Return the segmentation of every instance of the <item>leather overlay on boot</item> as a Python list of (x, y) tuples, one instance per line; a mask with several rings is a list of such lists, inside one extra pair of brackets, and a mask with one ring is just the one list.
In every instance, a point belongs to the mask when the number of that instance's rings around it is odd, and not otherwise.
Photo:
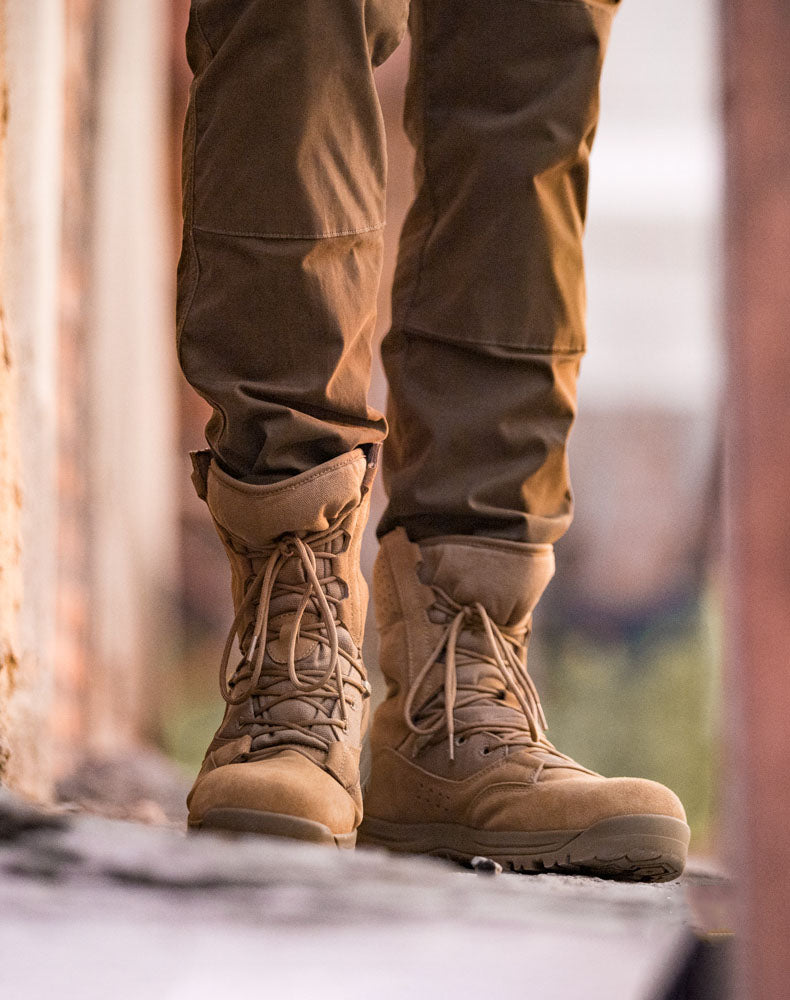
[[(230, 478), (205, 451), (193, 456), (194, 480), (198, 494), (207, 504), (231, 564), (235, 617), (221, 658), (219, 683), (227, 708), (188, 798), (190, 828), (263, 833), (352, 847), (362, 813), (358, 758), (367, 721), (370, 689), (361, 655), (368, 591), (359, 569), (360, 548), (379, 451), (374, 445), (367, 455), (360, 449), (290, 479), (269, 485), (246, 484)], [(236, 642), (242, 657), (232, 672), (229, 665)]]
[(632, 880), (659, 881), (677, 877), (685, 864), (689, 835), (682, 804), (670, 790), (657, 782), (633, 778), (604, 778), (557, 750), (546, 736), (546, 723), (535, 686), (527, 671), (526, 652), (534, 607), (554, 572), (552, 547), (485, 538), (449, 536), (413, 544), (400, 527), (383, 538), (374, 573), (374, 597), (381, 640), (380, 663), (388, 685), (387, 697), (376, 711), (371, 733), (372, 765), (359, 841), (401, 851), (437, 854), (469, 862), (475, 855), (493, 858), (511, 870), (581, 873)]

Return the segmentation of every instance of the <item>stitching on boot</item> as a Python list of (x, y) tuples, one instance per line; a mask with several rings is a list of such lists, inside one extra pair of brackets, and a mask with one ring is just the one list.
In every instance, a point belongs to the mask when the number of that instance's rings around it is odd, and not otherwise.
[(409, 540), (404, 529), (395, 529), (402, 531), (405, 544), (392, 546), (393, 552), (389, 561), (395, 564), (391, 575), (396, 589), (406, 636), (408, 673), (411, 681), (415, 663), (418, 662), (423, 649), (429, 648), (431, 643), (431, 625), (427, 615), (427, 609), (418, 601), (412, 599), (415, 595), (409, 582), (414, 574), (419, 581), (419, 567), (422, 562), (419, 546)]
[[(391, 754), (405, 764), (425, 775), (434, 781), (445, 783), (452, 786), (458, 786), (473, 782), (482, 776), (503, 766), (507, 763), (512, 763), (507, 757), (495, 761), (463, 777), (455, 778), (449, 778), (428, 770), (396, 748), (384, 747), (377, 752), (381, 754)], [(525, 786), (531, 784), (528, 782), (522, 782)]]
[(522, 555), (541, 555), (552, 552), (554, 548), (553, 543), (533, 543), (512, 541), (508, 539), (488, 538), (477, 536), (449, 535), (429, 538), (421, 540), (420, 545), (425, 548), (437, 544), (450, 546), (477, 547), (487, 549), (497, 549)]

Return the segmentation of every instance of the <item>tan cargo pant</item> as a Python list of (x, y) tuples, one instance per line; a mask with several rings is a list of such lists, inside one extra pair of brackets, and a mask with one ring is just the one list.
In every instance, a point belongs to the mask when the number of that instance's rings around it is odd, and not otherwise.
[(403, 229), (393, 299), (393, 323), (381, 349), (390, 387), (384, 469), (389, 505), (378, 531), (403, 525), (413, 540), (440, 534), (477, 534), (533, 542), (553, 542), (567, 529), (572, 509), (566, 446), (576, 407), (576, 380), (585, 342), (582, 242), (590, 150), (597, 122), (599, 76), (616, 0), (411, 0), (363, 0), (193, 0), (187, 42), (193, 80), (184, 143), (184, 239), (178, 282), (179, 357), (186, 377), (214, 408), (206, 436), (219, 463), (235, 477), (260, 482), (295, 474), (386, 435), (386, 420), (367, 405), (376, 294), (381, 265), (386, 173), (385, 137), (372, 72), (399, 45), (408, 17), (413, 45), (405, 124), (416, 151), (416, 196)]

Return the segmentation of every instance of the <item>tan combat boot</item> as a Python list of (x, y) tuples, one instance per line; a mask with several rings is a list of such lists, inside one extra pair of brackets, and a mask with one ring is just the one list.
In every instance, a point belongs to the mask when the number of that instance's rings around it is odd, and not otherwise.
[(365, 795), (365, 815), (359, 841), (400, 851), (436, 854), (467, 862), (477, 855), (492, 858), (510, 870), (580, 873), (630, 880), (661, 881), (679, 876), (685, 864), (689, 833), (682, 804), (670, 790), (652, 781), (628, 778), (605, 779), (556, 750), (544, 735), (545, 723), (535, 687), (526, 670), (526, 647), (533, 609), (555, 569), (552, 547), (472, 537), (447, 537), (411, 544), (402, 528), (384, 536), (374, 574), (374, 597), (381, 636), (381, 666), (388, 683), (388, 697), (377, 710), (371, 732), (372, 773)]
[[(208, 506), (231, 563), (233, 595), (237, 613), (221, 660), (220, 687), (228, 707), (188, 798), (190, 827), (256, 832), (353, 848), (362, 808), (358, 766), (361, 741), (367, 724), (369, 687), (360, 654), (368, 593), (359, 569), (359, 553), (379, 448), (372, 448), (368, 459), (359, 449), (291, 479), (270, 485), (248, 485), (228, 477), (205, 452), (193, 457), (195, 487)], [(228, 663), (236, 636), (242, 653), (241, 662), (228, 678)]]

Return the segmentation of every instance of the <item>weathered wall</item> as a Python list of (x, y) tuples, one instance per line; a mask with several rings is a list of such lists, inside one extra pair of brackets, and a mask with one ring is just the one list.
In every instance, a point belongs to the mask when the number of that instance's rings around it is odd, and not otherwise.
[(38, 798), (48, 798), (55, 780), (88, 752), (121, 752), (150, 732), (157, 651), (167, 647), (174, 628), (166, 613), (175, 563), (172, 487), (175, 469), (172, 413), (172, 249), (169, 239), (167, 133), (169, 4), (161, 0), (0, 0), (5, 19), (2, 68), (8, 115), (0, 140), (4, 172), (1, 197), (3, 262), (0, 287), (0, 782)]
[[(5, 220), (4, 205), (0, 198), (0, 247), (0, 776), (6, 770), (9, 754), (9, 733), (8, 706), (15, 679), (19, 655), (18, 621), (21, 592), (20, 542), (20, 511), (21, 503), (17, 446), (16, 408), (17, 402), (16, 371), (4, 309), (3, 272)], [(4, 174), (6, 143), (6, 104), (5, 57), (0, 57), (0, 91), (2, 98), (0, 141), (0, 190), (4, 189)], [(5, 2), (0, 4), (0, 54), (5, 52)]]
[(100, 6), (94, 196), (92, 206), (91, 316), (89, 338), (90, 427), (89, 484), (93, 530), (90, 556), (92, 642), (95, 665), (88, 701), (90, 739), (96, 748), (110, 750), (152, 726), (153, 704), (157, 700), (155, 669), (173, 626), (167, 614), (176, 561), (173, 486), (176, 471), (174, 434), (173, 261), (168, 195), (169, 169), (167, 142), (169, 5), (163, 0), (103, 0)]
[[(10, 586), (20, 602), (15, 634), (14, 671), (8, 678), (5, 701), (7, 745), (11, 751), (3, 767), (3, 781), (33, 795), (47, 796), (51, 783), (53, 753), (47, 733), (53, 689), (53, 653), (57, 519), (55, 469), (57, 429), (56, 388), (59, 247), (61, 187), (63, 9), (58, 0), (6, 0), (4, 58), (7, 112), (3, 198), (3, 299), (6, 341), (15, 393), (11, 398), (16, 427), (9, 423), (7, 441), (16, 440), (19, 476), (13, 492), (21, 507), (5, 527), (20, 539), (19, 578)], [(17, 575), (12, 561), (12, 578)]]

